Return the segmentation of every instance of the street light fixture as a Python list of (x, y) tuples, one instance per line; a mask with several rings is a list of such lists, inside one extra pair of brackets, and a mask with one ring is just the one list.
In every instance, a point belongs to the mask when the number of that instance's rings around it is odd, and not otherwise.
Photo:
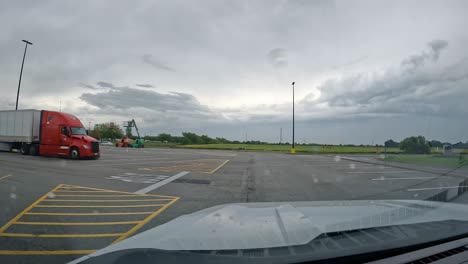
[(16, 104), (15, 110), (18, 110), (18, 104), (20, 88), (21, 83), (22, 75), (24, 64), (27, 48), (28, 44), (31, 45), (33, 45), (33, 43), (26, 40), (21, 40), (26, 43), (22, 62), (20, 74), (19, 80), (17, 93)]
[(295, 82), (292, 82), (293, 98), (293, 118), (292, 135), (292, 143), (291, 154), (295, 154), (296, 153), (295, 148), (295, 116), (294, 95), (294, 88)]

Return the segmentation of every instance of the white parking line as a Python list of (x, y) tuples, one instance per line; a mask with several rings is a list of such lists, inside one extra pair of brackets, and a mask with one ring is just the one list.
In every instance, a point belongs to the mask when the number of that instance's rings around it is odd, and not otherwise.
[(419, 191), (432, 190), (449, 189), (454, 189), (462, 187), (468, 187), (468, 186), (448, 186), (446, 187), (437, 187), (421, 188), (411, 189), (407, 189), (407, 191)]
[(145, 194), (162, 186), (179, 178), (189, 173), (190, 172), (184, 171), (177, 174), (159, 182), (152, 185), (146, 187), (142, 189), (135, 192), (137, 194)]
[(395, 178), (388, 178), (383, 177), (379, 178), (371, 179), (374, 181), (378, 181), (395, 180), (416, 180), (425, 179), (429, 179), (438, 178), (436, 177), (411, 177)]

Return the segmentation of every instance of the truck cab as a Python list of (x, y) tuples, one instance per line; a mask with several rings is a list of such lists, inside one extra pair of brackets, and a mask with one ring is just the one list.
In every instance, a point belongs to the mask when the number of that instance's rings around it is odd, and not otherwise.
[(65, 113), (52, 111), (42, 111), (41, 121), (39, 154), (46, 156), (67, 156), (74, 159), (83, 158), (99, 158), (100, 156), (99, 142), (92, 137), (88, 136), (86, 130), (80, 120), (73, 115)]

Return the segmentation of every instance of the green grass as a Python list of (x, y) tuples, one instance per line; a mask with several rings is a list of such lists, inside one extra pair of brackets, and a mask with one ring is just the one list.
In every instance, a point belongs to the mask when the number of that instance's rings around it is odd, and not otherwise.
[[(242, 150), (265, 151), (272, 151), (289, 152), (292, 146), (288, 145), (284, 145), (262, 144), (258, 145), (250, 144), (201, 144), (197, 145), (177, 145), (178, 148), (205, 149), (213, 149), (236, 150)], [(349, 146), (308, 146), (298, 145), (295, 146), (296, 152), (309, 153), (383, 153), (384, 149), (383, 147), (365, 147), (355, 146), (357, 147)], [(397, 148), (388, 148), (387, 151), (389, 153), (398, 153), (401, 151)]]
[(174, 147), (178, 144), (177, 143), (173, 143), (167, 142), (169, 143), (159, 142), (149, 142), (145, 141), (144, 146), (145, 144), (145, 148), (149, 148), (162, 147), (168, 147), (166, 148)]
[(405, 163), (423, 165), (427, 165), (439, 167), (454, 168), (466, 163), (468, 168), (468, 156), (463, 155), (464, 159), (463, 163), (460, 163), (459, 156), (448, 157), (444, 157), (439, 155), (416, 155), (402, 154), (400, 155), (391, 155), (384, 159), (385, 161)]

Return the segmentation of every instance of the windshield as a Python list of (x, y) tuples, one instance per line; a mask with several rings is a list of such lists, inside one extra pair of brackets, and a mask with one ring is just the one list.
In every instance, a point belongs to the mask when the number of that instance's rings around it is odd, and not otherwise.
[(86, 135), (86, 129), (82, 127), (71, 127), (71, 131), (73, 135)]
[(2, 1), (0, 18), (0, 263), (63, 263), (111, 247), (117, 250), (134, 248), (178, 251), (182, 255), (198, 251), (247, 258), (297, 255), (307, 251), (319, 259), (372, 252), (468, 236), (468, 200), (468, 1), (450, 0), (231, 0), (111, 1), (18, 1)]

